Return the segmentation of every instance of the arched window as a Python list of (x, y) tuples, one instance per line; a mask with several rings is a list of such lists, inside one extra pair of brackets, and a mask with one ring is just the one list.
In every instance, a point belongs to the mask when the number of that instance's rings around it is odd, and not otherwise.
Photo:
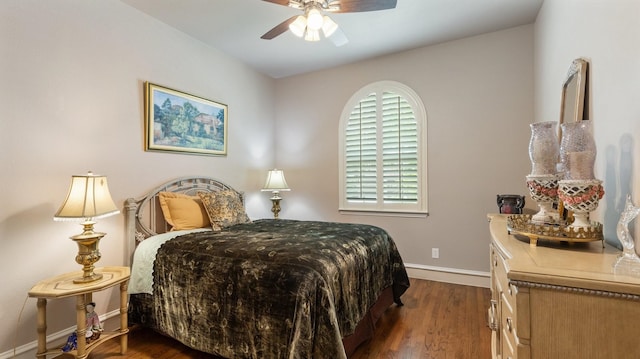
[(396, 212), (413, 213), (427, 213), (427, 173), (426, 152), (427, 144), (426, 111), (418, 95), (410, 88), (400, 83), (391, 81), (382, 81), (367, 85), (355, 93), (346, 104), (340, 120), (340, 210), (349, 211)]

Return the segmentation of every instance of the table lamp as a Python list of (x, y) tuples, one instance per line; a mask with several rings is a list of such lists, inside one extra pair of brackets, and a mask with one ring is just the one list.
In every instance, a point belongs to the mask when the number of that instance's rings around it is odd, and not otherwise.
[(71, 183), (67, 197), (54, 217), (54, 221), (81, 221), (84, 228), (83, 233), (69, 237), (78, 244), (79, 251), (76, 257), (76, 262), (83, 266), (83, 277), (74, 279), (74, 283), (86, 283), (101, 279), (103, 274), (94, 273), (94, 265), (101, 257), (98, 246), (100, 240), (107, 233), (94, 232), (94, 219), (106, 217), (120, 213), (114, 203), (109, 192), (106, 177), (89, 172), (87, 175), (73, 175)]
[(287, 184), (282, 170), (274, 169), (268, 172), (267, 179), (262, 191), (272, 191), (272, 197), (270, 198), (273, 204), (271, 210), (274, 215), (274, 219), (278, 219), (279, 213), (281, 209), (280, 204), (281, 198), (279, 194), (280, 191), (291, 191)]

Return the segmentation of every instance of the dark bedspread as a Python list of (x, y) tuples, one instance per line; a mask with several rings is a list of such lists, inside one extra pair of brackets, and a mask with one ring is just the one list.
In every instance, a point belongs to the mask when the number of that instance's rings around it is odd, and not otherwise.
[(400, 303), (400, 297), (410, 285), (406, 271), (394, 242), (385, 231), (375, 226), (339, 223), (284, 220), (260, 220), (252, 223), (237, 225), (220, 232), (203, 232), (180, 236), (163, 244), (156, 257), (152, 301), (146, 307), (134, 304), (138, 295), (132, 296), (131, 321), (148, 325), (196, 349), (230, 358), (346, 358), (341, 339), (351, 333), (385, 288), (392, 287), (396, 303)]

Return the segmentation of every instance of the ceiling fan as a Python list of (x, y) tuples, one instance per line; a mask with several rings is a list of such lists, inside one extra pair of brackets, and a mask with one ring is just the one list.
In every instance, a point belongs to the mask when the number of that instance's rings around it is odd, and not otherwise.
[(269, 40), (274, 38), (289, 30), (298, 37), (303, 37), (308, 41), (320, 41), (320, 31), (337, 46), (342, 46), (348, 42), (347, 38), (334, 21), (328, 16), (322, 14), (325, 12), (342, 13), (376, 11), (396, 8), (397, 0), (262, 0), (267, 2), (299, 9), (304, 11), (304, 15), (296, 15), (282, 22), (260, 37)]

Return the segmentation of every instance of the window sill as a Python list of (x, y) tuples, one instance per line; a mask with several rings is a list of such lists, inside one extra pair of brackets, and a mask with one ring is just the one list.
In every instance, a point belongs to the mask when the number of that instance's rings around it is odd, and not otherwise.
[(400, 211), (390, 211), (368, 210), (359, 210), (343, 209), (339, 209), (339, 213), (343, 215), (373, 216), (390, 217), (416, 218), (427, 218), (429, 214), (428, 212), (412, 212), (408, 211), (404, 212)]

